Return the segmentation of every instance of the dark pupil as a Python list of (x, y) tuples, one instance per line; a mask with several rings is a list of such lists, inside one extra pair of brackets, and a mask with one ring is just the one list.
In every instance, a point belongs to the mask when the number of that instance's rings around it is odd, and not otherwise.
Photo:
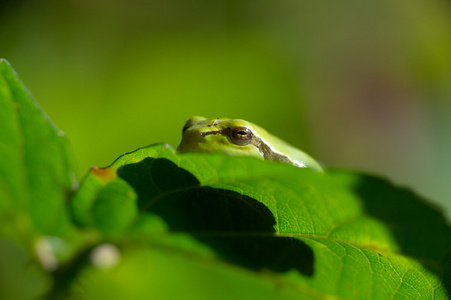
[(251, 143), (253, 136), (252, 132), (248, 129), (246, 128), (234, 128), (236, 129), (232, 129), (230, 139), (231, 137), (231, 141), (237, 145), (241, 145), (242, 146), (247, 145), (250, 143)]

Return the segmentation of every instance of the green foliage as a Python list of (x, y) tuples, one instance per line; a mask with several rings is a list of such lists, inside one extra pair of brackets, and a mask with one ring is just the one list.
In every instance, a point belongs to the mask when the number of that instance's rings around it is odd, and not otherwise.
[[(41, 236), (52, 235), (66, 238), (65, 244), (55, 254), (63, 261), (67, 258), (75, 241), (77, 240), (75, 230), (72, 226), (67, 205), (68, 198), (73, 193), (76, 182), (72, 169), (67, 140), (62, 132), (58, 130), (41, 110), (21, 83), (12, 69), (6, 61), (0, 60), (0, 208), (0, 279), (0, 289), (7, 299), (33, 298), (43, 291), (49, 288), (50, 274), (44, 272), (34, 257), (37, 244)], [(23, 285), (30, 286), (24, 290)]]
[[(287, 165), (250, 158), (200, 154), (179, 154), (166, 144), (152, 145), (121, 156), (108, 168), (92, 168), (74, 194), (71, 161), (64, 137), (40, 110), (20, 83), (7, 62), (1, 60), (0, 65), (0, 138), (0, 235), (0, 292), (5, 299), (35, 299), (41, 297), (57, 299), (239, 299), (344, 299), (352, 298), (395, 299), (447, 299), (451, 290), (451, 229), (439, 211), (409, 191), (392, 185), (384, 179), (353, 172), (332, 170), (320, 173)], [(24, 281), (29, 288), (23, 289)]]

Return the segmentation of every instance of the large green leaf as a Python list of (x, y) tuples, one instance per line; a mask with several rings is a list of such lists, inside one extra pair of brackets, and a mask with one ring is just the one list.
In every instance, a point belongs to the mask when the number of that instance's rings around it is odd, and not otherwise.
[(345, 171), (330, 171), (319, 173), (286, 165), (246, 158), (199, 154), (177, 154), (169, 145), (154, 145), (122, 156), (108, 168), (93, 168), (71, 202), (74, 219), (80, 226), (97, 229), (98, 235), (94, 244), (112, 243), (120, 249), (121, 259), (114, 268), (106, 270), (87, 264), (79, 273), (80, 284), (74, 286), (73, 293), (82, 291), (87, 299), (139, 297), (210, 299), (250, 298), (281, 299), (367, 298), (382, 299), (446, 299), (450, 290), (451, 230), (440, 212), (407, 190), (395, 187), (383, 179)]
[(49, 288), (51, 280), (36, 258), (36, 254), (47, 256), (42, 259), (53, 259), (52, 255), (68, 255), (68, 247), (59, 247), (60, 253), (42, 252), (35, 252), (35, 243), (50, 247), (52, 243), (44, 241), (44, 235), (73, 236), (74, 231), (66, 203), (77, 184), (73, 171), (71, 157), (68, 152), (68, 143), (66, 138), (42, 111), (17, 76), (7, 61), (0, 59), (0, 299), (23, 299), (34, 298)]

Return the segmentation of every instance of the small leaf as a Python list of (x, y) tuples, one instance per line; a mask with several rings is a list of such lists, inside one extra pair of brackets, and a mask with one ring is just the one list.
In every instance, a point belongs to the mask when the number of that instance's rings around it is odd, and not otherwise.
[[(211, 295), (219, 290), (224, 299), (235, 297), (234, 290), (261, 292), (269, 298), (291, 299), (344, 298), (375, 299), (398, 298), (447, 298), (450, 290), (451, 250), (451, 230), (440, 212), (407, 190), (398, 188), (379, 178), (356, 173), (332, 170), (320, 173), (287, 165), (250, 158), (200, 154), (178, 154), (168, 145), (154, 145), (122, 156), (106, 169), (93, 168), (71, 202), (75, 220), (82, 226), (97, 229), (101, 234), (99, 241), (114, 241), (122, 251), (123, 259), (111, 273), (88, 268), (83, 271), (83, 287), (89, 298), (103, 298), (110, 293), (131, 296), (138, 292), (149, 297), (195, 297), (201, 295)], [(108, 291), (94, 290), (100, 283), (110, 286), (121, 276), (128, 277), (132, 281), (128, 287), (112, 287)], [(199, 295), (190, 289), (197, 282), (210, 282)], [(172, 278), (164, 274), (186, 274), (187, 280)], [(132, 261), (136, 254), (142, 258), (143, 266)], [(149, 278), (146, 285), (139, 284), (139, 278)], [(173, 290), (167, 288), (168, 280), (172, 286), (181, 287)]]
[[(38, 299), (51, 288), (52, 280), (48, 271), (51, 267), (45, 263), (50, 261), (53, 269), (60, 261), (67, 260), (75, 251), (74, 246), (76, 232), (72, 224), (66, 204), (67, 200), (76, 187), (77, 183), (74, 175), (71, 156), (69, 152), (67, 138), (55, 126), (42, 111), (22, 83), (7, 61), (0, 59), (0, 299)], [(51, 249), (51, 243), (44, 244), (46, 240), (59, 240), (62, 246)], [(66, 240), (55, 237), (43, 237), (43, 235), (65, 236)]]
[[(65, 202), (76, 186), (71, 157), (69, 153), (67, 140), (63, 132), (59, 130), (42, 111), (27, 90), (22, 84), (8, 62), (0, 59), (0, 126), (1, 130), (0, 135), (0, 192), (2, 196), (2, 212), (12, 218), (16, 218), (15, 222), (25, 222), (30, 215), (32, 230), (44, 234), (61, 234), (70, 228), (70, 223), (65, 206)], [(27, 215), (19, 220), (19, 211)], [(17, 226), (29, 226), (25, 224), (17, 224)]]

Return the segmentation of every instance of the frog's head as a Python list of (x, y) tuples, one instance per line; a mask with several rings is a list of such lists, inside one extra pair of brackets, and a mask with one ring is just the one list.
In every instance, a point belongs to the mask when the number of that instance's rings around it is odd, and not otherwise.
[(193, 117), (187, 121), (183, 129), (183, 133), (182, 140), (177, 149), (181, 152), (213, 152), (224, 153), (230, 155), (245, 155), (263, 158), (257, 144), (258, 140), (257, 128), (251, 123), (244, 120), (236, 119), (219, 118), (213, 119), (208, 119), (201, 117)]
[(222, 153), (230, 155), (252, 156), (262, 159), (279, 161), (294, 165), (298, 167), (304, 167), (311, 168), (318, 171), (322, 170), (321, 166), (312, 158), (309, 155), (278, 138), (270, 134), (262, 128), (256, 125), (241, 119), (230, 119), (224, 118), (208, 119), (201, 117), (193, 117), (187, 121), (183, 129), (183, 135), (182, 140), (177, 149), (181, 152), (213, 152)]

